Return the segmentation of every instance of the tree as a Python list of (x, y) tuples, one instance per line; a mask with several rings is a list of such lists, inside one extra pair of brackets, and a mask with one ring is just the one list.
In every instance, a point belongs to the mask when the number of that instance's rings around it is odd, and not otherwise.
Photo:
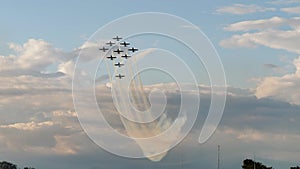
[(298, 166), (294, 167), (290, 167), (290, 169), (300, 169), (300, 167)]
[(273, 169), (272, 167), (268, 167), (259, 162), (256, 162), (250, 159), (245, 159), (243, 162), (242, 168), (245, 169)]
[(0, 162), (0, 169), (17, 169), (17, 165), (13, 164), (9, 162), (3, 161), (4, 162)]
[[(18, 169), (17, 165), (13, 164), (9, 162), (3, 161), (4, 162), (0, 162), (0, 169)], [(30, 167), (24, 167), (24, 169), (34, 169), (36, 168)]]

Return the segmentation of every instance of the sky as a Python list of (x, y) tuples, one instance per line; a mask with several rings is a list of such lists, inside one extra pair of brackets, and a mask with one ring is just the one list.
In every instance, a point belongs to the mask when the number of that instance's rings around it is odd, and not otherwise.
[[(22, 166), (30, 165), (38, 168), (51, 169), (88, 168), (92, 169), (101, 168), (180, 168), (182, 163), (184, 168), (216, 168), (217, 156), (217, 145), (221, 145), (221, 169), (240, 169), (244, 158), (253, 158), (276, 169), (287, 168), (299, 164), (300, 150), (298, 144), (300, 140), (299, 131), (300, 96), (298, 91), (300, 82), (300, 9), (300, 0), (271, 0), (261, 1), (257, 0), (199, 1), (140, 1), (136, 0), (126, 1), (50, 1), (8, 1), (2, 0), (0, 8), (0, 152), (0, 160), (12, 161)], [(117, 156), (102, 149), (85, 133), (79, 122), (72, 98), (72, 80), (79, 49), (94, 48), (91, 40), (96, 39), (99, 28), (119, 18), (139, 12), (157, 12), (166, 13), (180, 17), (199, 27), (215, 48), (223, 65), (227, 84), (227, 99), (222, 119), (217, 129), (209, 140), (202, 144), (198, 143), (198, 137), (207, 115), (211, 99), (210, 87), (206, 80), (208, 76), (202, 66), (195, 63), (188, 64), (196, 74), (201, 97), (199, 114), (191, 131), (179, 145), (169, 151), (167, 155), (159, 162), (154, 162), (148, 159), (134, 159)], [(106, 119), (118, 130), (124, 130), (124, 124), (114, 110), (111, 110), (112, 104), (108, 89), (98, 84), (96, 97), (103, 107)], [(175, 117), (179, 100), (177, 88), (167, 81), (159, 83), (160, 77), (154, 73), (150, 79), (158, 84), (147, 83), (147, 88), (165, 89), (169, 100), (167, 108), (171, 113), (167, 116)], [(157, 42), (154, 37), (141, 36), (140, 38), (131, 38), (132, 42), (143, 47), (143, 39), (153, 42), (151, 47), (173, 48), (173, 52), (180, 55), (181, 59), (189, 62), (189, 53), (175, 43), (161, 37)], [(131, 28), (139, 28), (143, 26), (133, 24), (129, 27), (124, 27), (125, 32)], [(182, 30), (193, 31), (195, 27), (182, 27)], [(149, 55), (150, 51), (144, 50), (139, 55)], [(215, 66), (210, 71), (214, 72), (218, 70)], [(177, 73), (181, 79), (186, 75)], [(186, 96), (190, 99), (195, 95), (191, 94)], [(170, 32), (177, 30), (173, 26)], [(151, 54), (160, 55), (159, 51)]]

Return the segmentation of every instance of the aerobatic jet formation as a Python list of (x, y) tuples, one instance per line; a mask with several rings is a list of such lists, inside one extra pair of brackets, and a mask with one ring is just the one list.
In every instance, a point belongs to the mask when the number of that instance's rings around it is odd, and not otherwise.
[[(129, 55), (129, 52), (133, 52), (131, 53), (138, 51), (138, 49), (134, 47), (127, 47), (131, 44), (128, 42), (124, 41), (120, 42), (121, 39), (123, 39), (122, 37), (118, 36), (115, 37), (113, 37), (112, 40), (111, 40), (104, 44), (106, 44), (107, 45), (100, 48), (98, 49), (104, 52), (106, 58), (111, 61), (113, 62), (112, 66), (116, 67), (115, 71), (122, 70), (118, 68), (120, 68), (123, 66), (125, 66), (125, 60), (126, 60), (132, 57), (133, 56)], [(116, 78), (121, 79), (125, 78), (125, 75), (121, 73), (117, 73), (117, 75), (115, 75)]]

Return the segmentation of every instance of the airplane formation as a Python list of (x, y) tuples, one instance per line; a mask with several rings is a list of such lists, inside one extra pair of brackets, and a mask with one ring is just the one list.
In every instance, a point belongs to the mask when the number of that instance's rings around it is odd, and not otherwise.
[[(118, 45), (122, 46), (126, 48), (125, 51), (124, 48), (122, 51), (119, 47), (116, 51), (115, 49), (110, 56), (106, 57), (108, 60), (115, 61), (113, 60), (118, 58), (116, 57), (120, 55), (121, 58), (127, 59), (131, 57), (132, 56), (128, 55), (128, 52), (132, 52), (133, 53), (137, 51), (138, 51), (138, 49), (133, 47), (129, 48), (127, 48), (126, 47), (130, 46), (130, 43), (125, 41), (118, 43), (121, 39), (124, 39), (121, 37), (117, 36), (112, 38), (113, 40), (117, 40), (114, 42), (110, 41), (105, 44), (110, 46), (110, 47), (116, 44), (120, 44)], [(124, 66), (124, 63), (118, 62), (113, 64), (115, 65), (113, 66), (120, 67)], [(101, 48), (98, 49), (101, 50), (103, 52), (109, 51), (110, 49), (104, 46)], [(119, 74), (118, 74), (114, 77), (121, 79), (125, 77), (125, 75)], [(117, 56), (113, 55), (116, 54)], [(127, 50), (127, 53), (126, 51)]]

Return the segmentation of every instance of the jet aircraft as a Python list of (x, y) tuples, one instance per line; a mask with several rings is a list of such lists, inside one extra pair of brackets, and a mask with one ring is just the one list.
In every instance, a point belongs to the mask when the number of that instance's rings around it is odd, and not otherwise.
[(119, 54), (123, 52), (122, 50), (118, 49), (113, 52), (115, 52)]
[(127, 50), (133, 52), (138, 51), (138, 49), (133, 47), (131, 48), (130, 48)]
[(113, 65), (120, 67), (125, 65), (123, 64), (119, 62)]
[(116, 44), (110, 41), (109, 42), (105, 44), (112, 46), (114, 44)]
[(120, 45), (123, 45), (124, 47), (128, 47), (126, 46), (130, 45), (130, 43), (123, 41), (125, 42), (121, 42)]
[(102, 50), (103, 52), (107, 52), (105, 51), (109, 49), (107, 48), (103, 47), (98, 50)]
[(132, 57), (126, 54), (120, 57), (127, 59), (130, 57)]
[(122, 37), (117, 36), (112, 39), (114, 39), (118, 41), (123, 38), (120, 38)]
[(124, 78), (126, 76), (119, 74), (114, 77), (116, 77), (120, 79)]
[(106, 58), (112, 60), (116, 58), (118, 58), (111, 55), (112, 56), (108, 57)]

